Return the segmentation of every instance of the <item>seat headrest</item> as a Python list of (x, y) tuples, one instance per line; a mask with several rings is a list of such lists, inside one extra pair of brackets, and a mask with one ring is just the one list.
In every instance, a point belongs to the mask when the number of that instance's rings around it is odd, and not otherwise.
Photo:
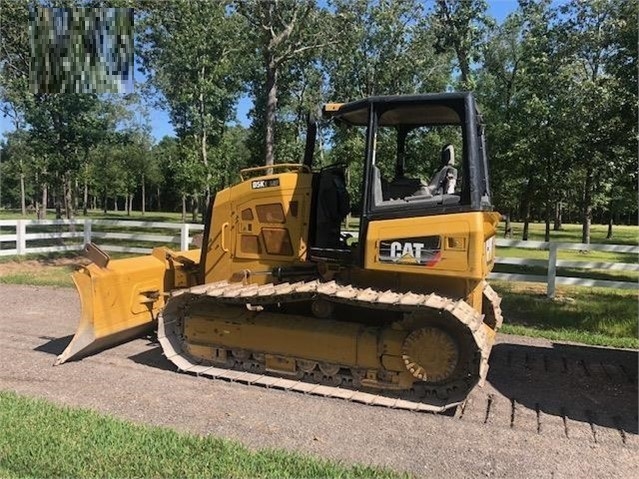
[(454, 165), (455, 161), (455, 157), (454, 146), (451, 144), (447, 144), (442, 148), (441, 155), (441, 160), (442, 166), (450, 166)]

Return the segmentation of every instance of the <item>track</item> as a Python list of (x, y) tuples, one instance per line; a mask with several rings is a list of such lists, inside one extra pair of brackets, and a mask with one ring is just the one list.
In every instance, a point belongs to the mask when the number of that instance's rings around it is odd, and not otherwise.
[[(202, 285), (175, 292), (158, 320), (158, 339), (167, 357), (181, 371), (201, 376), (328, 397), (338, 398), (361, 403), (417, 411), (440, 412), (462, 403), (470, 389), (478, 382), (483, 385), (488, 369), (488, 360), (494, 336), (486, 334), (485, 321), (493, 327), (501, 325), (502, 320), (499, 297), (488, 284), (484, 284), (484, 296), (490, 306), (485, 318), (462, 300), (455, 301), (433, 294), (398, 293), (390, 291), (377, 291), (370, 288), (364, 289), (341, 285), (333, 281), (325, 283), (316, 280), (305, 282), (245, 286), (241, 283), (231, 283), (224, 281)], [(425, 311), (448, 316), (447, 321), (457, 321), (466, 326), (468, 334), (472, 334), (479, 353), (471, 362), (479, 361), (479, 378), (455, 377), (446, 383), (399, 395), (364, 392), (347, 387), (357, 383), (350, 376), (337, 377), (337, 385), (317, 384), (312, 373), (303, 378), (290, 379), (252, 372), (254, 361), (237, 361), (229, 365), (234, 369), (228, 369), (209, 364), (204, 365), (184, 351), (182, 341), (182, 317), (191, 302), (206, 300), (211, 301), (211, 309), (217, 304), (264, 305), (302, 301), (309, 301), (315, 299), (341, 303), (351, 306), (400, 311), (408, 315)], [(443, 401), (436, 398), (447, 397), (452, 388), (457, 392), (455, 398)]]

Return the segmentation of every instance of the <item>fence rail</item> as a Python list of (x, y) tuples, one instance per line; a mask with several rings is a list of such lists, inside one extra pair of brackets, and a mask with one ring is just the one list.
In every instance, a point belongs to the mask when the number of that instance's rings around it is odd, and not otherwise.
[(489, 275), (489, 279), (524, 282), (543, 282), (547, 284), (547, 297), (554, 298), (557, 284), (624, 289), (639, 289), (638, 282), (604, 280), (587, 278), (571, 277), (557, 275), (557, 267), (625, 271), (639, 271), (639, 264), (627, 263), (557, 260), (558, 250), (598, 251), (639, 254), (639, 247), (624, 245), (541, 242), (537, 241), (522, 241), (499, 239), (495, 242), (498, 247), (505, 247), (542, 250), (549, 251), (548, 260), (539, 260), (516, 258), (496, 258), (495, 264), (536, 266), (541, 267), (547, 267), (547, 275), (530, 275), (510, 273), (493, 272)]
[[(80, 251), (84, 245), (96, 239), (100, 239), (100, 247), (106, 251), (142, 254), (151, 252), (152, 248), (146, 245), (140, 246), (139, 243), (156, 243), (179, 246), (180, 251), (188, 249), (192, 239), (192, 233), (203, 231), (203, 225), (186, 223), (172, 223), (118, 220), (73, 219), (75, 220), (0, 220), (0, 256), (21, 255), (36, 253)], [(177, 234), (152, 234), (155, 229), (174, 230)], [(8, 234), (2, 232), (5, 228), (14, 230)], [(26, 232), (34, 228), (47, 231)], [(134, 244), (122, 245), (122, 240)], [(106, 228), (110, 231), (101, 231)], [(119, 243), (114, 245), (113, 240)]]
[[(149, 253), (152, 249), (149, 243), (179, 245), (180, 250), (188, 249), (192, 239), (192, 233), (203, 231), (203, 224), (152, 222), (127, 220), (76, 219), (74, 220), (0, 220), (0, 256), (81, 250), (85, 244), (99, 238), (100, 247), (107, 251), (141, 254)], [(600, 251), (633, 254), (639, 254), (639, 247), (626, 245), (563, 243), (498, 239), (496, 243), (498, 247), (544, 250), (548, 251), (548, 260), (507, 257), (497, 257), (495, 263), (503, 265), (543, 267), (547, 269), (547, 274), (541, 275), (494, 272), (488, 278), (509, 281), (547, 283), (547, 296), (554, 297), (557, 284), (628, 289), (639, 289), (638, 282), (605, 280), (562, 276), (557, 274), (557, 268), (574, 268), (616, 271), (639, 271), (639, 264), (611, 262), (557, 260), (558, 250)], [(154, 234), (153, 230), (167, 230), (167, 234)], [(38, 232), (28, 232), (28, 229), (38, 229)], [(13, 230), (5, 234), (4, 229)], [(114, 240), (121, 244), (113, 244)]]

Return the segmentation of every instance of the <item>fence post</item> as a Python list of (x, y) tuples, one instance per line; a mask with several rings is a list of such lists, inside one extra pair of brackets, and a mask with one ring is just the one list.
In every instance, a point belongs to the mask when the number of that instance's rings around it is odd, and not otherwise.
[(181, 238), (180, 245), (181, 251), (185, 251), (189, 249), (189, 224), (184, 222), (181, 226)]
[(84, 239), (84, 245), (88, 245), (91, 241), (92, 229), (92, 220), (88, 218), (84, 218), (84, 227), (83, 231)]
[(26, 254), (26, 220), (17, 220), (16, 225), (16, 251), (17, 255), (22, 255)]
[(547, 274), (547, 297), (551, 299), (555, 298), (556, 271), (557, 253), (557, 243), (550, 243), (549, 246), (548, 271)]

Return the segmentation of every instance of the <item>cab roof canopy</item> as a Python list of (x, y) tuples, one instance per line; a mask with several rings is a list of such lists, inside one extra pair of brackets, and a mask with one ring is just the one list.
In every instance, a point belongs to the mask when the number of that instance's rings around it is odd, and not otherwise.
[(382, 112), (378, 120), (378, 126), (419, 125), (457, 125), (463, 123), (465, 104), (466, 99), (472, 98), (472, 94), (468, 92), (388, 96), (376, 96), (348, 103), (340, 104), (331, 103), (324, 105), (323, 112), (325, 117), (334, 119), (356, 126), (366, 126), (368, 122), (368, 112), (371, 105), (375, 105), (376, 109)]

